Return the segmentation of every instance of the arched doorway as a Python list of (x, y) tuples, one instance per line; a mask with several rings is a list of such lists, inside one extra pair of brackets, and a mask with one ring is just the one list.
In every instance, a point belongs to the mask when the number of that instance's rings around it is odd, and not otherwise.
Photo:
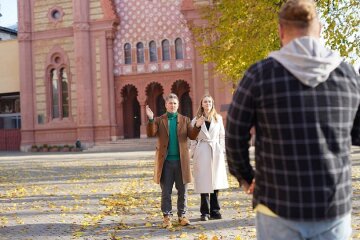
[(153, 82), (149, 84), (146, 89), (147, 103), (152, 110), (154, 112), (155, 116), (160, 116), (166, 112), (165, 105), (165, 103), (163, 95), (164, 91), (162, 86), (159, 83)]
[(191, 120), (193, 116), (192, 109), (192, 101), (189, 95), (189, 92), (185, 92), (185, 93), (181, 95), (180, 100), (180, 110), (179, 110), (181, 114), (190, 118)]
[(159, 95), (158, 95), (156, 99), (156, 115), (159, 116), (163, 115), (166, 111), (165, 104), (165, 102), (163, 94)]
[(124, 138), (140, 138), (141, 113), (140, 109), (140, 105), (137, 99), (138, 93), (136, 87), (132, 85), (128, 85), (124, 86), (121, 92), (121, 96), (123, 97), (123, 108), (124, 130)]
[(189, 85), (186, 81), (182, 80), (178, 80), (172, 85), (171, 90), (171, 92), (175, 93), (178, 96), (180, 105), (179, 108), (179, 112), (183, 115), (189, 117), (191, 120), (193, 116), (192, 105), (192, 101), (189, 94), (190, 90), (190, 86)]

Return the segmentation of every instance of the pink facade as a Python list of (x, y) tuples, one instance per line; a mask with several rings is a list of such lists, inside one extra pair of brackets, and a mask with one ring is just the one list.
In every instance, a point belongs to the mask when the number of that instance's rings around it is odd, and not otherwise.
[(95, 0), (83, 1), (61, 0), (18, 0), (19, 12), (19, 39), (22, 124), (22, 150), (26, 150), (33, 144), (72, 144), (78, 139), (88, 148), (97, 142), (112, 141), (124, 138), (133, 138), (146, 137), (145, 127), (146, 123), (145, 108), (147, 104), (158, 114), (164, 113), (163, 96), (175, 91), (180, 99), (180, 112), (191, 117), (195, 113), (202, 95), (206, 93), (213, 95), (218, 112), (225, 115), (227, 105), (231, 98), (230, 88), (214, 77), (211, 65), (201, 63), (201, 58), (194, 47), (189, 24), (201, 23), (195, 7), (197, 1), (181, 0), (166, 1), (158, 0)]

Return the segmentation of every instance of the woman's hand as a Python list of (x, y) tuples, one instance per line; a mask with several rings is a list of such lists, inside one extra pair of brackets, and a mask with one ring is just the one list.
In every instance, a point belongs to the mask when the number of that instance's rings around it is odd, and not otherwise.
[(203, 116), (202, 116), (196, 120), (195, 126), (198, 128), (200, 128), (204, 122), (205, 121), (205, 117)]

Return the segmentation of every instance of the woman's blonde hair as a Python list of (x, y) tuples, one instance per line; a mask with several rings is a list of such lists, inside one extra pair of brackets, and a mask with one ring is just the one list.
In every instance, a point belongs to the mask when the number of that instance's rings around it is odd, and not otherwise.
[(215, 106), (213, 98), (208, 94), (205, 94), (201, 99), (199, 108), (198, 109), (196, 114), (196, 118), (199, 118), (204, 115), (204, 108), (202, 107), (202, 103), (205, 98), (210, 98), (212, 102), (212, 107), (209, 113), (209, 120), (214, 119), (216, 122), (217, 120), (217, 111), (215, 110)]

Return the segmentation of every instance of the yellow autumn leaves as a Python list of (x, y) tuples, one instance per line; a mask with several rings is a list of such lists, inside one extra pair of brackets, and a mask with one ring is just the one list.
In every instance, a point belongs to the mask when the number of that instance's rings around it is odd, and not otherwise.
[[(153, 155), (133, 154), (133, 158), (126, 159), (126, 153), (113, 153), (100, 155), (79, 155), (72, 159), (67, 159), (62, 156), (37, 161), (36, 165), (30, 160), (19, 162), (13, 159), (14, 165), (8, 166), (9, 162), (0, 162), (2, 173), (0, 184), (0, 235), (6, 239), (28, 239), (28, 235), (33, 234), (31, 227), (40, 224), (44, 224), (44, 231), (50, 236), (59, 225), (63, 228), (63, 232), (55, 232), (73, 240), (98, 239), (104, 240), (147, 239), (226, 240), (251, 240), (256, 239), (254, 220), (254, 213), (251, 207), (251, 197), (243, 193), (238, 187), (237, 181), (233, 178), (229, 178), (230, 188), (220, 192), (220, 198), (224, 219), (201, 222), (199, 218), (199, 195), (194, 193), (191, 186), (188, 197), (189, 215), (192, 225), (185, 227), (180, 226), (174, 216), (172, 229), (165, 229), (161, 228), (162, 218), (160, 207), (160, 187), (152, 182), (153, 168)], [(353, 182), (354, 202), (358, 203), (360, 196), (360, 152), (353, 168)], [(360, 228), (356, 223), (360, 221), (360, 213), (354, 209), (353, 216), (354, 239), (360, 238)], [(173, 205), (176, 210), (176, 190), (174, 189)]]

